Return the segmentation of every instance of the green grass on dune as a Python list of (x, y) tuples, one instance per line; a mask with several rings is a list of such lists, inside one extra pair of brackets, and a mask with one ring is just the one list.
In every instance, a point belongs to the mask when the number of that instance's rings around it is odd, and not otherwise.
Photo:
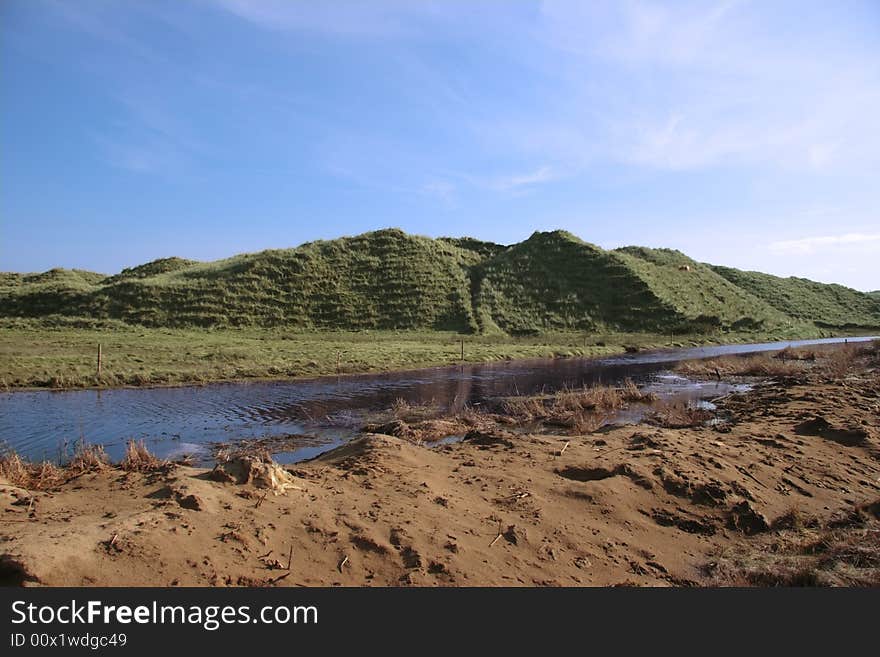
[(195, 263), (172, 258), (129, 270), (91, 286), (73, 285), (67, 288), (37, 286), (21, 280), (5, 280), (0, 293), (4, 317), (40, 317), (51, 314), (123, 320), (127, 323), (154, 327), (281, 326), (309, 329), (417, 328), (464, 331), (474, 330), (466, 268), (480, 259), (479, 254), (444, 241), (408, 236), (395, 229), (351, 238), (307, 243), (295, 249), (265, 251), (210, 263)]
[(692, 327), (710, 328), (717, 326), (728, 326), (742, 329), (779, 327), (792, 325), (792, 318), (748, 291), (728, 281), (708, 266), (698, 263), (677, 251), (666, 249), (650, 249), (643, 247), (624, 247), (613, 252), (625, 261), (631, 269), (637, 273), (654, 295), (672, 307), (681, 317), (682, 330)]
[(735, 285), (762, 299), (781, 312), (793, 318), (812, 322), (819, 326), (843, 328), (877, 328), (880, 315), (880, 301), (877, 297), (835, 284), (825, 284), (794, 277), (784, 278), (757, 272), (745, 271), (719, 266), (711, 266), (713, 270)]
[(78, 290), (87, 291), (102, 283), (107, 278), (105, 274), (76, 269), (55, 268), (42, 273), (36, 273), (24, 274), (8, 272), (0, 272), (0, 289), (11, 289), (19, 288), (26, 291), (51, 290), (55, 289), (62, 290)]
[(307, 243), (296, 248), (266, 251), (205, 263), (177, 258), (163, 258), (110, 276), (77, 270), (54, 269), (41, 274), (0, 274), (0, 318), (78, 321), (117, 321), (126, 325), (156, 328), (276, 328), (295, 331), (372, 330), (449, 331), (472, 334), (536, 335), (554, 331), (701, 334), (716, 331), (774, 331), (807, 328), (867, 328), (880, 326), (880, 299), (843, 287), (703, 265), (674, 250), (631, 247), (607, 251), (562, 231), (539, 233), (516, 245), (504, 246), (468, 238), (427, 238), (389, 229), (351, 237)]
[(679, 324), (682, 319), (674, 309), (656, 296), (636, 272), (612, 253), (582, 241), (568, 233), (558, 231), (550, 233), (536, 233), (527, 240), (476, 266), (473, 278), (473, 302), (482, 331), (526, 334), (549, 330), (576, 329), (586, 331), (600, 331), (610, 327), (626, 331), (657, 331)]
[(123, 269), (120, 273), (114, 276), (105, 278), (102, 282), (105, 285), (127, 280), (148, 278), (160, 274), (182, 270), (199, 263), (197, 261), (176, 257), (168, 257), (155, 260), (135, 267)]

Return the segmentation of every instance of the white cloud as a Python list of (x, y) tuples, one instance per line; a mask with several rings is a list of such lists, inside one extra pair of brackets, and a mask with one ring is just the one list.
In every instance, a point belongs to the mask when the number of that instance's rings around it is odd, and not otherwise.
[(552, 181), (558, 177), (549, 166), (543, 166), (532, 171), (508, 175), (495, 178), (489, 181), (486, 186), (492, 189), (500, 191), (509, 191), (532, 186)]
[(454, 184), (446, 180), (431, 180), (423, 185), (421, 188), (422, 193), (426, 195), (436, 197), (444, 201), (447, 205), (451, 205), (455, 201), (457, 189)]
[(145, 174), (168, 174), (170, 170), (178, 168), (180, 164), (180, 157), (177, 151), (158, 141), (134, 142), (122, 139), (116, 139), (100, 135), (95, 135), (95, 139), (107, 162), (114, 167), (136, 173)]
[(847, 234), (809, 237), (792, 240), (786, 240), (774, 242), (769, 245), (770, 250), (778, 254), (791, 255), (809, 255), (826, 248), (856, 248), (860, 250), (868, 250), (880, 254), (880, 233), (845, 233)]
[(98, 130), (92, 131), (92, 136), (107, 162), (114, 167), (142, 174), (156, 174), (171, 177), (183, 175), (184, 170), (190, 169), (193, 162), (200, 157), (212, 154), (211, 148), (193, 137), (193, 130), (186, 120), (171, 113), (149, 94), (119, 93), (113, 96), (120, 110), (121, 119), (107, 122)]
[[(858, 47), (821, 23), (822, 7), (804, 13), (809, 29), (789, 31), (793, 6), (786, 7), (736, 0), (659, 3), (646, 0), (594, 1), (544, 0), (536, 7), (485, 4), (480, 11), (472, 3), (395, 1), (376, 3), (345, 1), (325, 4), (274, 0), (216, 0), (214, 5), (262, 28), (352, 38), (377, 37), (389, 42), (462, 33), (498, 48), (516, 42), (517, 55), (504, 59), (511, 73), (542, 92), (532, 107), (513, 97), (501, 109), (493, 104), (505, 98), (486, 99), (477, 78), (464, 77), (459, 85), (442, 69), (435, 70), (408, 49), (399, 58), (423, 69), (413, 80), (431, 80), (431, 106), (440, 105), (491, 152), (508, 156), (527, 152), (531, 159), (547, 160), (555, 175), (569, 175), (586, 165), (607, 162), (675, 171), (734, 165), (817, 173), (880, 169), (880, 60), (876, 48)], [(512, 189), (533, 184), (511, 176), (486, 187)], [(438, 99), (438, 88), (452, 92)], [(449, 168), (467, 168), (451, 162)]]
[[(731, 164), (810, 172), (834, 172), (880, 168), (880, 58), (876, 49), (848, 36), (842, 27), (822, 24), (821, 7), (802, 16), (812, 29), (808, 39), (799, 30), (788, 34), (791, 8), (741, 2), (659, 4), (646, 1), (604, 3), (545, 0), (534, 32), (542, 44), (546, 75), (559, 77), (568, 90), (556, 101), (548, 100), (546, 116), (525, 116), (508, 124), (503, 138), (574, 164), (607, 160), (664, 170), (698, 169)], [(558, 135), (572, 135), (560, 141)]]
[(324, 3), (305, 0), (216, 0), (216, 4), (221, 8), (260, 27), (275, 30), (312, 32), (347, 37), (382, 37), (399, 36), (413, 32), (414, 28), (412, 18), (421, 10), (428, 9), (428, 5), (418, 6), (423, 3), (409, 3), (391, 0), (380, 3), (345, 0)]
[(146, 44), (141, 40), (130, 35), (128, 29), (130, 25), (128, 21), (122, 19), (120, 15), (125, 12), (138, 13), (142, 8), (129, 5), (123, 7), (109, 3), (73, 3), (60, 0), (48, 0), (45, 6), (73, 27), (96, 38), (111, 44), (123, 52), (131, 54), (155, 65), (168, 64), (168, 59), (161, 51)]

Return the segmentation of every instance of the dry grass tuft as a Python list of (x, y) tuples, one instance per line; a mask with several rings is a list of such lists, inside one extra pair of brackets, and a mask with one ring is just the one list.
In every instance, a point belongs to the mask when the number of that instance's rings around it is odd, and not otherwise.
[(620, 389), (606, 386), (593, 386), (580, 389), (565, 389), (550, 395), (543, 395), (528, 397), (515, 397), (504, 400), (502, 407), (505, 413), (519, 419), (529, 421), (537, 420), (554, 421), (564, 420), (575, 414), (614, 410), (623, 406), (625, 401), (624, 394)]
[(62, 466), (46, 461), (30, 463), (14, 452), (8, 452), (0, 456), (0, 476), (13, 485), (30, 490), (47, 490), (55, 488), (75, 477), (85, 473), (103, 469), (108, 466), (109, 460), (102, 446), (79, 443), (72, 456)]
[(631, 379), (627, 378), (624, 382), (621, 392), (622, 398), (624, 402), (633, 403), (648, 403), (657, 401), (658, 397), (655, 393), (641, 391)]
[(0, 455), (0, 475), (13, 485), (30, 490), (46, 490), (56, 487), (65, 481), (66, 477), (63, 469), (49, 462), (31, 463), (23, 460), (17, 453)]
[(656, 408), (646, 419), (648, 423), (667, 428), (687, 428), (700, 426), (715, 417), (715, 412), (709, 409), (693, 406), (685, 403), (666, 402), (658, 404)]
[(833, 345), (815, 349), (795, 348), (788, 347), (775, 353), (770, 352), (745, 356), (728, 356), (695, 361), (686, 361), (678, 364), (675, 370), (685, 375), (704, 377), (752, 376), (757, 377), (790, 377), (810, 374), (830, 379), (844, 378), (863, 361), (874, 362), (880, 361), (880, 340), (866, 343), (854, 343)]
[(816, 351), (808, 349), (787, 347), (771, 356), (775, 359), (785, 361), (789, 360), (800, 361), (800, 360), (814, 362), (817, 358)]
[(591, 433), (602, 427), (607, 421), (610, 413), (630, 403), (647, 403), (657, 400), (656, 394), (643, 392), (628, 378), (622, 387), (601, 386), (597, 385), (578, 389), (564, 389), (553, 394), (524, 397), (514, 397), (503, 400), (500, 411), (503, 415), (519, 423), (540, 422), (549, 425), (565, 427), (577, 434)]
[(792, 506), (787, 512), (773, 521), (771, 527), (778, 530), (786, 529), (789, 530), (802, 531), (808, 528), (815, 528), (819, 526), (819, 520), (814, 516), (805, 512), (797, 506)]
[(543, 399), (535, 397), (517, 397), (504, 400), (502, 407), (503, 412), (520, 420), (529, 421), (546, 418), (550, 415), (548, 409)]
[(773, 523), (774, 528), (780, 529), (768, 543), (731, 550), (726, 548), (715, 554), (713, 560), (703, 567), (712, 583), (726, 585), (776, 586), (826, 586), (871, 587), (880, 585), (880, 525), (877, 514), (880, 504), (879, 499), (872, 503), (856, 507), (841, 520), (833, 521), (821, 527), (815, 519), (802, 517), (796, 512), (789, 512)]
[(415, 422), (438, 417), (442, 414), (442, 408), (434, 401), (422, 403), (416, 403), (410, 402), (402, 398), (397, 398), (392, 404), (390, 410), (391, 416), (395, 419), (407, 422)]
[(751, 376), (763, 377), (782, 376), (794, 376), (806, 372), (809, 360), (775, 359), (770, 353), (747, 356), (730, 356), (694, 361), (686, 361), (681, 363), (676, 367), (676, 371), (685, 375), (706, 377)]
[(145, 444), (141, 441), (130, 440), (127, 445), (125, 456), (119, 464), (122, 469), (129, 472), (151, 472), (166, 466), (167, 462), (160, 459), (155, 456), (146, 448)]
[(821, 363), (821, 370), (824, 375), (832, 379), (843, 378), (853, 369), (859, 357), (865, 353), (864, 348), (860, 346), (850, 345), (845, 345), (843, 347), (826, 352), (823, 356)]
[(603, 414), (591, 413), (582, 413), (573, 419), (572, 432), (578, 435), (590, 434), (599, 430), (607, 421), (607, 416)]
[(68, 471), (78, 474), (99, 470), (101, 470), (109, 465), (109, 459), (103, 447), (99, 445), (93, 445), (79, 444), (71, 458), (64, 466)]

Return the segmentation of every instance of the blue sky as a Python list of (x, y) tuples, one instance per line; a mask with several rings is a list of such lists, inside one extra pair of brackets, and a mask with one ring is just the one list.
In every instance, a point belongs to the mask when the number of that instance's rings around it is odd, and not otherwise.
[(637, 244), (678, 248), (699, 260), (874, 289), (880, 286), (880, 3), (867, 2), (570, 2), (444, 1), (298, 2), (294, 0), (90, 1), (3, 0), (0, 4), (0, 270), (38, 271), (61, 265), (110, 272), (170, 254), (204, 260), (392, 226), (427, 236), (467, 235), (503, 243), (519, 242), (536, 230), (563, 228), (604, 247)]

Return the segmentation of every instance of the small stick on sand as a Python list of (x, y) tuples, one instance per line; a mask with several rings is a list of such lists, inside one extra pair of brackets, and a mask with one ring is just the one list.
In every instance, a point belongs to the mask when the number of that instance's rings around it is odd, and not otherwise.
[(290, 546), (288, 558), (287, 570), (290, 571), (292, 563), (292, 561), (293, 545), (291, 544)]
[(750, 478), (757, 483), (766, 489), (768, 487), (762, 482), (750, 473), (743, 467), (738, 465), (734, 467), (744, 475)]
[(16, 519), (12, 519), (0, 518), (0, 522), (5, 523), (20, 523), (33, 522), (39, 520), (36, 518)]
[(499, 539), (503, 537), (503, 524), (500, 519), (498, 522), (498, 533), (494, 539), (489, 545), (490, 548), (494, 546), (498, 541)]
[(558, 455), (561, 456), (563, 455), (566, 450), (569, 446), (570, 445), (570, 441), (567, 441), (560, 451)]
[(260, 506), (266, 498), (268, 494), (268, 490), (267, 492), (263, 494), (263, 496), (259, 498), (255, 506), (255, 508), (259, 508)]
[(265, 559), (269, 557), (272, 554), (273, 550), (269, 550), (266, 554), (259, 556), (258, 559)]
[(344, 566), (348, 563), (350, 557), (346, 556), (345, 556), (343, 560), (340, 563), (338, 567), (339, 571), (342, 572)]
[(113, 547), (118, 539), (118, 534), (114, 534), (108, 546), (109, 547)]
[(271, 580), (271, 583), (276, 583), (290, 575), (290, 571), (285, 573)]
[(598, 447), (593, 447), (594, 451), (599, 452), (604, 455), (618, 451), (626, 448), (628, 445), (622, 445), (617, 447), (609, 449), (603, 451)]

